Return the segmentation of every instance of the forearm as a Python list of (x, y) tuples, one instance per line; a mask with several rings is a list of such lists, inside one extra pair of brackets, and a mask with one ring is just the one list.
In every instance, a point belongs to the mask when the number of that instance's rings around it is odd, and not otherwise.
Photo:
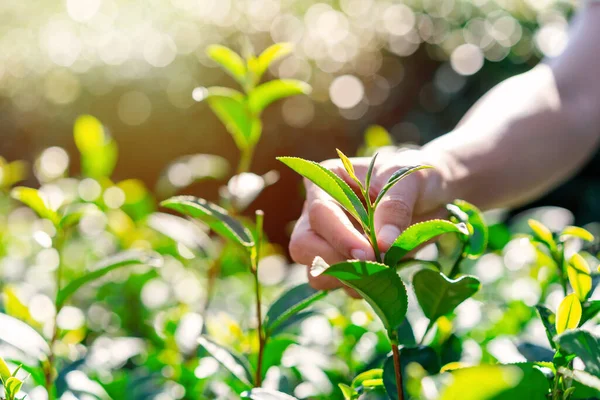
[(575, 24), (568, 47), (560, 57), (547, 65), (541, 65), (529, 72), (503, 82), (481, 99), (463, 119), (455, 131), (443, 136), (424, 147), (424, 151), (443, 159), (446, 191), (450, 197), (459, 197), (473, 202), (484, 208), (516, 206), (535, 198), (564, 181), (586, 162), (596, 149), (600, 136), (600, 83), (597, 75), (600, 70), (600, 29), (595, 22), (599, 20), (600, 8), (599, 4), (584, 11)]

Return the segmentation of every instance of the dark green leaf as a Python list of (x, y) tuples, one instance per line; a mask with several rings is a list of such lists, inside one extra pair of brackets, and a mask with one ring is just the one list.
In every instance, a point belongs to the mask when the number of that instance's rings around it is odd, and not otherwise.
[(39, 333), (25, 323), (8, 315), (0, 313), (0, 342), (5, 342), (32, 357), (41, 361), (46, 359), (48, 354), (50, 354), (50, 350), (46, 341)]
[(474, 295), (480, 289), (480, 283), (475, 277), (469, 276), (463, 276), (455, 280), (448, 279), (443, 273), (425, 269), (416, 273), (413, 278), (413, 285), (416, 296), (421, 307), (424, 313), (430, 320), (435, 321), (441, 316), (449, 313), (465, 300)]
[(227, 211), (218, 206), (203, 199), (191, 196), (177, 196), (166, 200), (160, 204), (166, 207), (170, 208), (192, 217), (197, 218), (204, 222), (214, 231), (218, 234), (224, 237), (234, 241), (246, 247), (252, 247), (254, 244), (254, 240), (250, 231), (243, 225), (235, 219), (228, 215)]
[(274, 330), (289, 318), (308, 307), (316, 301), (324, 297), (328, 292), (315, 290), (308, 283), (304, 283), (284, 292), (285, 293), (272, 304), (267, 313), (265, 318), (264, 325), (267, 332)]
[(574, 329), (566, 332), (556, 337), (555, 340), (561, 349), (565, 350), (570, 353), (575, 355), (581, 359), (585, 365), (586, 371), (600, 378), (600, 338), (587, 331), (580, 329)]
[(556, 317), (554, 313), (550, 309), (544, 305), (538, 304), (536, 308), (544, 326), (548, 340), (553, 349), (554, 347), (555, 349), (554, 338), (557, 334), (555, 325), (556, 323)]
[(523, 342), (525, 343), (520, 343), (517, 347), (518, 351), (530, 362), (550, 362), (553, 360), (555, 352), (551, 349), (527, 342)]
[(367, 194), (369, 194), (369, 190), (370, 190), (372, 176), (378, 155), (378, 153), (376, 153), (372, 156), (366, 175), (364, 188)]
[(374, 262), (364, 261), (348, 261), (328, 266), (322, 259), (317, 258), (311, 269), (311, 274), (316, 277), (322, 274), (335, 277), (348, 286), (356, 290), (369, 304), (381, 320), (389, 335), (393, 335), (405, 318), (408, 300), (405, 287), (395, 270)]
[(246, 80), (246, 65), (243, 59), (236, 53), (227, 47), (220, 45), (212, 45), (207, 48), (206, 52), (209, 57), (218, 64), (239, 83), (244, 87)]
[(269, 389), (259, 388), (255, 388), (245, 392), (241, 394), (241, 398), (247, 398), (253, 400), (298, 400), (296, 398), (284, 393), (277, 391)]
[(416, 341), (413, 330), (408, 318), (405, 318), (401, 325), (397, 328), (397, 335), (398, 343), (406, 347), (414, 346), (416, 343)]
[[(435, 374), (439, 373), (441, 367), (438, 355), (432, 347), (424, 346), (410, 348), (400, 348), (400, 359), (402, 375), (404, 378), (403, 382), (405, 398), (409, 395), (406, 392), (407, 376), (406, 369), (409, 364), (414, 363), (420, 364), (429, 374)], [(384, 363), (383, 376), (384, 385), (387, 393), (390, 399), (394, 400), (398, 399), (398, 391), (396, 383), (393, 356), (389, 355)]]
[(72, 281), (66, 286), (58, 292), (56, 300), (57, 307), (59, 308), (80, 288), (84, 285), (98, 279), (112, 271), (127, 266), (141, 264), (147, 264), (153, 266), (160, 266), (162, 260), (160, 255), (138, 250), (130, 250), (109, 257), (103, 260), (94, 267), (91, 272)]
[(42, 194), (42, 193), (35, 189), (26, 187), (15, 187), (11, 192), (11, 196), (15, 199), (23, 203), (33, 210), (41, 217), (49, 220), (56, 225), (59, 223), (59, 217), (55, 210), (51, 209), (47, 201)]
[(410, 226), (397, 238), (385, 255), (385, 264), (391, 267), (395, 267), (402, 258), (411, 251), (430, 240), (435, 238), (443, 234), (453, 232), (468, 235), (468, 230), (464, 224), (455, 224), (446, 220), (430, 220), (424, 222), (418, 223)]
[(308, 94), (312, 91), (310, 85), (302, 81), (290, 79), (277, 79), (262, 84), (253, 89), (248, 96), (248, 102), (249, 110), (255, 114), (260, 114), (264, 109), (277, 100), (296, 95), (303, 94)]
[(488, 239), (488, 228), (483, 217), (483, 215), (479, 209), (473, 205), (463, 200), (456, 200), (452, 203), (459, 208), (469, 218), (465, 221), (461, 219), (461, 222), (468, 223), (472, 227), (472, 231), (469, 237), (465, 251), (465, 252), (469, 258), (477, 258), (484, 254), (487, 247)]
[(402, 167), (392, 174), (388, 180), (379, 193), (374, 203), (375, 207), (383, 198), (388, 191), (396, 184), (401, 180), (407, 176), (419, 170), (433, 168), (433, 167), (426, 165), (417, 165), (415, 166), (410, 166)]
[(308, 311), (298, 312), (287, 319), (278, 326), (270, 331), (270, 336), (273, 337), (283, 333), (291, 327), (295, 325), (312, 316), (317, 315), (317, 313), (311, 310)]
[(230, 350), (223, 348), (210, 340), (204, 336), (199, 336), (198, 341), (199, 345), (201, 346), (224, 367), (236, 377), (241, 382), (250, 388), (253, 377), (250, 365), (246, 359)]
[(351, 188), (338, 176), (331, 171), (317, 163), (299, 158), (293, 157), (278, 157), (277, 159), (298, 173), (312, 182), (323, 190), (339, 203), (364, 226), (368, 226), (368, 215), (361, 201)]
[(588, 300), (582, 304), (582, 315), (581, 319), (580, 324), (584, 323), (595, 317), (600, 311), (600, 300)]

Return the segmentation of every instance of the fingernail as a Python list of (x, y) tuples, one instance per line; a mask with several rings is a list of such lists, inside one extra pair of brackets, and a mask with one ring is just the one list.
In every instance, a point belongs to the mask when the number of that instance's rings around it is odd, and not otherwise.
[(355, 249), (351, 251), (351, 256), (354, 258), (352, 259), (365, 260), (366, 258), (366, 252), (362, 250), (358, 249)]
[(378, 239), (385, 244), (389, 246), (393, 243), (400, 234), (400, 231), (398, 227), (394, 225), (389, 224), (383, 226), (380, 230), (378, 234)]

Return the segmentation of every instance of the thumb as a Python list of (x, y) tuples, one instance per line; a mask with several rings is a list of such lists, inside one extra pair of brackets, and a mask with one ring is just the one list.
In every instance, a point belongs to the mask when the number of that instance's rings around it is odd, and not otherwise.
[(387, 192), (380, 202), (375, 212), (375, 228), (378, 244), (382, 252), (386, 252), (403, 230), (404, 231), (410, 224), (412, 219), (413, 211), (418, 195), (418, 181), (415, 176), (408, 176), (399, 182)]

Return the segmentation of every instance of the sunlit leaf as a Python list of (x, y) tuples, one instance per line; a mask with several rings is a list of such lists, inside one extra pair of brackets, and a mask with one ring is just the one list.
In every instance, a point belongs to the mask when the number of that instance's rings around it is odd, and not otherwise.
[(252, 382), (253, 376), (250, 365), (246, 359), (230, 350), (223, 348), (210, 340), (204, 336), (200, 336), (198, 339), (198, 343), (214, 358), (225, 368), (240, 381), (249, 387), (253, 386), (249, 383)]
[(238, 96), (239, 92), (231, 91), (223, 92), (218, 94), (212, 92), (206, 99), (210, 107), (232, 136), (238, 148), (242, 150), (254, 146), (259, 139), (262, 128), (260, 120), (251, 114), (244, 100)]
[(338, 386), (342, 392), (343, 395), (345, 400), (354, 400), (358, 398), (359, 394), (359, 393), (349, 386), (345, 384), (339, 382)]
[(8, 163), (6, 161), (4, 158), (0, 157), (0, 188), (7, 188), (13, 186), (14, 184), (23, 180), (27, 177), (27, 163), (19, 160)]
[(465, 250), (466, 255), (470, 258), (477, 258), (484, 254), (487, 247), (488, 239), (488, 228), (483, 216), (483, 215), (479, 209), (473, 205), (463, 200), (456, 200), (452, 203), (461, 210), (467, 217), (466, 221), (459, 218), (462, 222), (470, 224), (472, 231), (469, 236)]
[(337, 149), (336, 150), (341, 161), (346, 171), (351, 178), (355, 180), (357, 179), (355, 173), (354, 167), (352, 163), (348, 157), (341, 151), (341, 150)]
[(474, 295), (480, 289), (480, 283), (475, 277), (469, 276), (463, 276), (455, 280), (451, 280), (442, 273), (426, 269), (417, 272), (413, 278), (413, 285), (416, 296), (421, 307), (424, 313), (430, 320), (435, 321), (440, 317), (449, 313), (465, 300)]
[(166, 200), (161, 203), (162, 206), (175, 210), (189, 216), (199, 219), (208, 225), (213, 231), (222, 236), (246, 247), (252, 247), (254, 244), (254, 240), (250, 231), (242, 224), (228, 214), (227, 211), (218, 206), (203, 199), (191, 196), (177, 196)]
[(567, 273), (569, 281), (575, 293), (581, 302), (585, 301), (592, 288), (592, 280), (590, 267), (585, 259), (580, 254), (576, 253), (571, 257), (567, 266)]
[(586, 371), (600, 378), (600, 338), (585, 330), (581, 329), (575, 329), (566, 332), (556, 337), (556, 341), (562, 350), (566, 350), (570, 353), (575, 355), (581, 359), (585, 365)]
[(13, 396), (14, 399), (14, 397), (20, 390), (23, 384), (23, 383), (20, 379), (13, 377), (9, 377), (5, 382), (4, 387), (7, 393)]
[(239, 83), (243, 86), (246, 84), (246, 65), (243, 59), (236, 53), (232, 50), (222, 45), (212, 45), (207, 48), (206, 52), (209, 57), (218, 64), (231, 76)]
[(8, 366), (2, 357), (0, 357), (0, 379), (1, 377), (2, 381), (6, 381), (8, 378), (12, 376), (12, 374)]
[(381, 126), (377, 125), (370, 125), (365, 132), (365, 145), (370, 148), (378, 148), (393, 145), (393, 141), (391, 136), (387, 130)]
[(331, 171), (317, 163), (299, 158), (293, 157), (278, 157), (277, 159), (298, 173), (312, 182), (330, 195), (334, 199), (338, 202), (364, 226), (368, 226), (368, 218), (367, 213), (361, 201), (351, 188), (338, 176)]
[[(581, 370), (572, 370), (562, 367), (558, 370), (563, 377), (569, 378), (584, 385), (589, 388), (593, 389), (597, 392), (592, 394), (594, 396), (600, 396), (600, 378)], [(579, 390), (577, 389), (575, 391), (579, 396)], [(574, 398), (582, 398), (584, 397), (578, 396)], [(590, 397), (589, 395), (585, 397)]]
[(293, 44), (289, 43), (275, 43), (267, 48), (259, 55), (254, 64), (252, 70), (255, 76), (256, 81), (259, 81), (264, 73), (271, 64), (277, 60), (282, 58), (288, 55), (293, 51)]
[(23, 203), (29, 207), (41, 217), (49, 220), (55, 224), (55, 225), (59, 223), (59, 217), (55, 210), (51, 209), (47, 201), (41, 192), (35, 189), (26, 187), (15, 187), (11, 192), (11, 196), (15, 199)]
[(253, 400), (298, 400), (298, 399), (287, 394), (275, 390), (260, 388), (254, 388), (241, 394), (241, 397)]
[(356, 290), (369, 304), (381, 320), (389, 335), (394, 335), (395, 330), (404, 322), (407, 309), (407, 293), (404, 285), (395, 270), (378, 263), (358, 260), (343, 262), (329, 266), (321, 259), (317, 257), (311, 269), (311, 275), (316, 276), (322, 275), (332, 276), (338, 279), (348, 286)]
[(361, 373), (354, 378), (351, 385), (353, 389), (357, 389), (362, 386), (364, 381), (373, 380), (378, 380), (382, 379), (383, 373), (383, 369), (379, 368), (375, 369), (372, 369)]
[(0, 314), (0, 342), (5, 342), (32, 357), (39, 360), (45, 360), (50, 351), (48, 345), (43, 337), (31, 327), (19, 320), (4, 314)]
[(560, 235), (561, 240), (564, 240), (564, 237), (570, 236), (579, 238), (586, 241), (593, 242), (594, 238), (593, 234), (587, 230), (583, 228), (575, 226), (568, 226), (563, 229)]
[[(421, 346), (417, 347), (404, 347), (399, 350), (400, 354), (401, 371), (404, 378), (403, 384), (406, 399), (406, 379), (407, 375), (406, 370), (407, 366), (412, 363), (417, 363), (426, 371), (430, 374), (435, 374), (439, 372), (441, 367), (439, 357), (433, 348), (426, 346)], [(383, 380), (386, 391), (390, 399), (394, 400), (398, 398), (398, 390), (395, 377), (395, 369), (393, 360), (393, 356), (389, 355), (384, 363), (383, 374)]]
[(276, 329), (289, 318), (308, 307), (315, 302), (325, 296), (327, 292), (315, 290), (307, 282), (285, 291), (282, 296), (273, 302), (266, 315), (264, 323), (265, 328), (268, 332)]
[(455, 224), (449, 221), (439, 220), (431, 220), (411, 225), (397, 238), (385, 255), (385, 264), (391, 267), (395, 267), (404, 256), (421, 245), (443, 234), (453, 232), (465, 235), (469, 234), (467, 227), (463, 223)]
[(374, 201), (374, 205), (377, 205), (383, 198), (390, 189), (401, 180), (411, 174), (420, 170), (434, 168), (428, 165), (417, 165), (413, 166), (408, 166), (402, 167), (392, 174), (377, 196), (376, 200)]
[(577, 328), (581, 319), (582, 311), (581, 303), (580, 302), (575, 294), (570, 294), (563, 299), (558, 308), (556, 319), (556, 330), (557, 334), (561, 334), (566, 330)]
[(81, 165), (83, 175), (94, 178), (109, 177), (112, 173), (116, 164), (118, 155), (118, 149), (116, 143), (106, 132), (104, 127), (98, 119), (90, 115), (83, 115), (77, 118), (74, 127), (74, 137), (76, 145), (81, 154)]
[(162, 258), (159, 255), (143, 251), (134, 250), (130, 250), (109, 257), (101, 261), (98, 265), (94, 267), (92, 271), (72, 281), (66, 286), (58, 292), (56, 300), (57, 307), (59, 308), (78, 290), (83, 286), (98, 279), (112, 271), (126, 266), (138, 264), (145, 264), (153, 266), (160, 266)]
[(600, 313), (600, 300), (589, 300), (582, 303), (582, 315), (580, 323), (582, 326), (586, 322), (593, 318)]
[(286, 79), (277, 79), (262, 84), (254, 88), (248, 95), (248, 102), (249, 110), (255, 114), (259, 114), (272, 103), (281, 99), (296, 95), (304, 94), (308, 94), (312, 91), (310, 85), (300, 80)]
[(529, 219), (528, 222), (529, 226), (533, 232), (535, 238), (548, 246), (551, 251), (556, 251), (556, 243), (554, 239), (551, 231), (544, 225), (540, 222), (533, 219)]

